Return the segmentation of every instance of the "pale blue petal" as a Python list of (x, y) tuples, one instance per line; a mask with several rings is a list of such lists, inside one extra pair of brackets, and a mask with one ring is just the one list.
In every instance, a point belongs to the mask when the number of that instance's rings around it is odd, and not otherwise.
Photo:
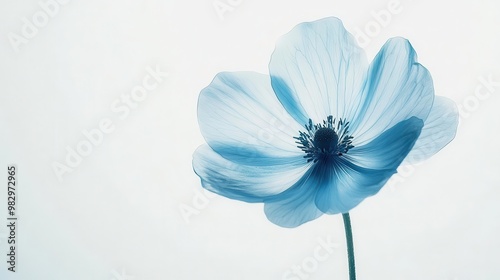
[(353, 114), (352, 108), (360, 101), (360, 95), (368, 66), (366, 58), (362, 49), (358, 47), (355, 38), (346, 31), (339, 19), (331, 17), (312, 22), (299, 24), (291, 31), (282, 37), (278, 42), (272, 55), (269, 67), (273, 88), (282, 104), (293, 117), (301, 124), (307, 124), (309, 117), (316, 123), (321, 122), (329, 116), (351, 118)]
[(330, 183), (329, 178), (322, 176), (321, 172), (318, 172), (318, 169), (322, 169), (322, 166), (316, 164), (313, 168), (309, 169), (301, 179), (286, 191), (272, 198), (268, 198), (264, 201), (265, 203), (264, 210), (267, 217), (273, 223), (283, 227), (292, 228), (317, 218), (323, 214), (316, 206), (314, 201), (318, 189), (322, 186)]
[(422, 120), (413, 117), (405, 121), (399, 123), (382, 134), (365, 146), (354, 148), (331, 163), (331, 168), (325, 170), (322, 176), (329, 177), (329, 183), (322, 186), (318, 191), (315, 201), (318, 208), (325, 213), (331, 214), (340, 213), (346, 213), (359, 204), (364, 199), (377, 193), (387, 181), (396, 171), (397, 168), (412, 148), (420, 133), (423, 125)]
[(233, 162), (223, 157), (213, 150), (207, 145), (201, 145), (195, 152), (193, 156), (193, 167), (195, 172), (201, 179), (203, 187), (211, 191), (229, 198), (250, 202), (262, 202), (266, 198), (272, 197), (286, 190), (296, 183), (306, 172), (309, 166), (302, 156), (287, 158), (279, 158), (272, 160), (256, 159), (253, 165), (244, 165)]
[(202, 90), (199, 97), (198, 106), (198, 119), (201, 131), (207, 142), (213, 149), (224, 157), (228, 159), (246, 164), (252, 164), (255, 158), (265, 154), (269, 158), (292, 157), (303, 153), (297, 148), (293, 138), (302, 128), (302, 124), (298, 124), (286, 111), (276, 97), (272, 89), (269, 76), (250, 72), (238, 72), (236, 73), (219, 73), (208, 87)]
[(413, 116), (425, 121), (433, 105), (434, 93), (432, 79), (427, 69), (417, 62), (416, 54), (410, 43), (404, 38), (394, 38), (387, 41), (370, 66), (366, 84), (363, 91), (363, 101), (359, 103), (356, 109), (357, 115), (351, 122), (351, 132), (354, 137), (353, 144), (357, 146), (365, 144), (383, 132), (396, 124)]
[(381, 134), (376, 138), (367, 144), (350, 149), (344, 156), (346, 158), (350, 161), (359, 166), (371, 169), (392, 169), (396, 170), (401, 163), (412, 149), (419, 136), (424, 125), (424, 123), (420, 118), (412, 117), (409, 119), (401, 122), (392, 127)]
[(433, 106), (429, 115), (425, 122), (421, 133), (413, 148), (406, 158), (403, 164), (414, 164), (429, 158), (440, 150), (450, 142), (455, 136), (458, 124), (459, 118), (458, 110), (456, 104), (451, 100), (443, 97), (437, 96), (434, 101)]
[(329, 176), (330, 184), (321, 186), (318, 190), (317, 194), (315, 198), (315, 203), (318, 209), (324, 213), (329, 214), (347, 213), (366, 198), (377, 193), (381, 188), (396, 171), (392, 169), (377, 170), (364, 168), (356, 165), (350, 162), (342, 158), (333, 163), (329, 170), (324, 170), (324, 176)]

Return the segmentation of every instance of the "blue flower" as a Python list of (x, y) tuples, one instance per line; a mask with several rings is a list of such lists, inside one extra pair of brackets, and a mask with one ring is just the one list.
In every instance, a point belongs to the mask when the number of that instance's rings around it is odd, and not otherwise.
[(198, 104), (198, 119), (201, 131), (207, 143), (196, 150), (193, 157), (193, 166), (204, 188), (229, 198), (254, 203), (264, 203), (265, 214), (271, 222), (284, 227), (295, 227), (326, 214), (346, 213), (366, 198), (377, 193), (402, 163), (414, 163), (425, 159), (436, 153), (454, 138), (458, 122), (458, 114), (455, 104), (446, 98), (435, 96), (431, 76), (426, 68), (418, 63), (415, 51), (405, 38), (393, 38), (388, 40), (370, 64), (352, 36), (337, 18), (326, 18), (317, 21), (299, 24), (278, 42), (269, 65), (270, 76), (253, 72), (219, 73), (200, 94)]

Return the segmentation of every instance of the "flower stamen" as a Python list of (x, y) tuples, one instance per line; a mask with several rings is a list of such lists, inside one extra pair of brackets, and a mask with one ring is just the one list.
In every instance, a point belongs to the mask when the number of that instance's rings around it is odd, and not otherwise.
[(311, 118), (305, 126), (306, 132), (299, 131), (299, 136), (294, 138), (299, 145), (297, 147), (304, 151), (307, 154), (303, 157), (309, 162), (313, 161), (315, 163), (320, 160), (342, 155), (348, 152), (349, 149), (353, 148), (352, 141), (353, 137), (349, 135), (349, 123), (344, 119), (339, 119), (338, 121), (331, 116), (328, 116), (326, 121), (324, 120), (322, 124), (313, 124)]

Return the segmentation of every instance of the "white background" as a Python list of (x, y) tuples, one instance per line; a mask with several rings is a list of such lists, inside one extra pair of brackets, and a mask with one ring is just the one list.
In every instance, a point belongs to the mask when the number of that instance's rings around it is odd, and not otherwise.
[[(218, 72), (247, 70), (266, 73), (270, 55), (278, 38), (299, 23), (329, 16), (338, 16), (351, 33), (371, 31), (365, 50), (370, 60), (389, 37), (398, 36), (408, 38), (418, 53), (420, 62), (431, 71), (437, 94), (453, 99), (462, 108), (460, 126), (455, 140), (438, 154), (421, 165), (405, 170), (376, 196), (368, 199), (351, 212), (359, 279), (395, 279), (458, 280), (499, 279), (500, 229), (499, 125), (500, 85), (486, 89), (480, 79), (500, 81), (500, 6), (498, 1), (398, 1), (400, 10), (381, 26), (373, 17), (387, 9), (389, 1), (235, 1), (220, 0), (233, 8), (219, 15), (212, 0), (196, 1), (81, 1), (73, 0), (59, 8), (47, 22), (16, 48), (10, 41), (12, 34), (23, 37), (24, 18), (33, 23), (33, 15), (43, 10), (38, 1), (16, 1), (0, 0), (0, 170), (0, 242), (0, 279), (98, 279), (106, 280), (187, 279), (340, 279), (348, 279), (342, 220), (340, 216), (325, 216), (295, 229), (283, 229), (267, 221), (260, 204), (248, 204), (216, 196), (205, 197), (191, 166), (192, 152), (203, 143), (196, 117), (197, 96)], [(6, 182), (9, 163), (18, 166), (17, 273), (7, 272)], [(81, 131), (97, 129), (102, 119), (110, 119), (115, 127), (75, 168), (58, 179), (53, 169), (54, 162), (64, 164), (68, 146), (72, 150), (85, 139)], [(143, 82), (148, 67), (157, 67), (170, 75), (125, 117), (111, 110), (111, 105)], [(336, 242), (337, 246), (324, 261), (313, 260), (321, 239)], [(291, 266), (300, 266), (305, 275), (283, 278)], [(197, 214), (183, 216), (181, 209), (194, 209)]]

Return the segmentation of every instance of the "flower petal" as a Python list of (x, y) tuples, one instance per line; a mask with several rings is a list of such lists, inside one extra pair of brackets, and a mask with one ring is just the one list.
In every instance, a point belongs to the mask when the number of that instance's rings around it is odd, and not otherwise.
[(296, 146), (293, 138), (303, 126), (297, 123), (284, 109), (276, 97), (272, 89), (269, 76), (250, 72), (238, 72), (236, 73), (219, 73), (208, 87), (202, 90), (199, 97), (198, 106), (198, 119), (201, 131), (207, 142), (213, 149), (225, 158), (243, 163), (252, 163), (254, 158), (265, 153), (269, 158), (290, 157), (302, 153)]
[(284, 192), (279, 194), (272, 198), (269, 198), (265, 200), (264, 210), (267, 217), (270, 221), (277, 225), (288, 228), (292, 228), (317, 218), (323, 214), (315, 205), (314, 200), (319, 187), (330, 183), (329, 178), (324, 176), (317, 170), (320, 169), (320, 165), (316, 165), (307, 171), (294, 185)]
[(418, 138), (423, 125), (422, 120), (414, 117), (399, 123), (385, 132), (365, 146), (353, 148), (337, 160), (332, 163), (332, 167), (328, 170), (324, 171), (324, 176), (329, 177), (330, 184), (326, 184), (319, 189), (315, 199), (316, 206), (322, 211), (329, 214), (346, 213), (356, 206), (364, 199), (377, 193), (392, 175), (411, 149)]
[(416, 54), (410, 43), (404, 38), (392, 38), (386, 42), (370, 66), (366, 84), (363, 91), (363, 99), (356, 109), (356, 117), (351, 120), (351, 131), (354, 138), (352, 143), (356, 146), (366, 144), (384, 131), (398, 123), (413, 116), (425, 121), (433, 104), (434, 94), (432, 79), (427, 69), (416, 62)]
[(422, 120), (415, 117), (409, 119), (401, 122), (392, 127), (381, 134), (376, 138), (367, 144), (362, 146), (352, 148), (343, 156), (351, 162), (361, 167), (380, 170), (387, 169), (396, 170), (401, 163), (412, 149), (420, 134), (424, 123)]
[(392, 169), (377, 170), (364, 168), (356, 165), (344, 159), (342, 159), (332, 165), (331, 170), (325, 170), (325, 176), (329, 176), (330, 184), (321, 186), (316, 195), (315, 200), (316, 207), (324, 213), (329, 214), (347, 213), (366, 198), (377, 193), (381, 188), (396, 171)]
[(229, 198), (250, 202), (263, 202), (263, 199), (271, 197), (284, 191), (290, 187), (295, 183), (306, 173), (308, 166), (302, 156), (287, 158), (277, 158), (273, 160), (255, 160), (259, 164), (249, 165), (244, 165), (236, 163), (226, 159), (206, 145), (201, 145), (195, 152), (193, 156), (193, 167), (196, 174), (201, 178), (203, 187), (211, 191)]
[(349, 110), (358, 103), (367, 68), (367, 62), (364, 52), (358, 46), (353, 36), (346, 31), (339, 19), (331, 17), (312, 22), (299, 24), (291, 31), (282, 37), (272, 55), (269, 67), (274, 91), (285, 108), (299, 123), (306, 124), (310, 117), (315, 123), (322, 122), (328, 116), (351, 118), (353, 112)]
[(458, 110), (456, 104), (451, 100), (443, 97), (437, 96), (434, 101), (433, 106), (429, 115), (425, 122), (424, 126), (420, 135), (413, 148), (406, 158), (403, 164), (415, 164), (428, 158), (435, 154), (450, 142), (455, 136), (458, 124), (459, 118)]

